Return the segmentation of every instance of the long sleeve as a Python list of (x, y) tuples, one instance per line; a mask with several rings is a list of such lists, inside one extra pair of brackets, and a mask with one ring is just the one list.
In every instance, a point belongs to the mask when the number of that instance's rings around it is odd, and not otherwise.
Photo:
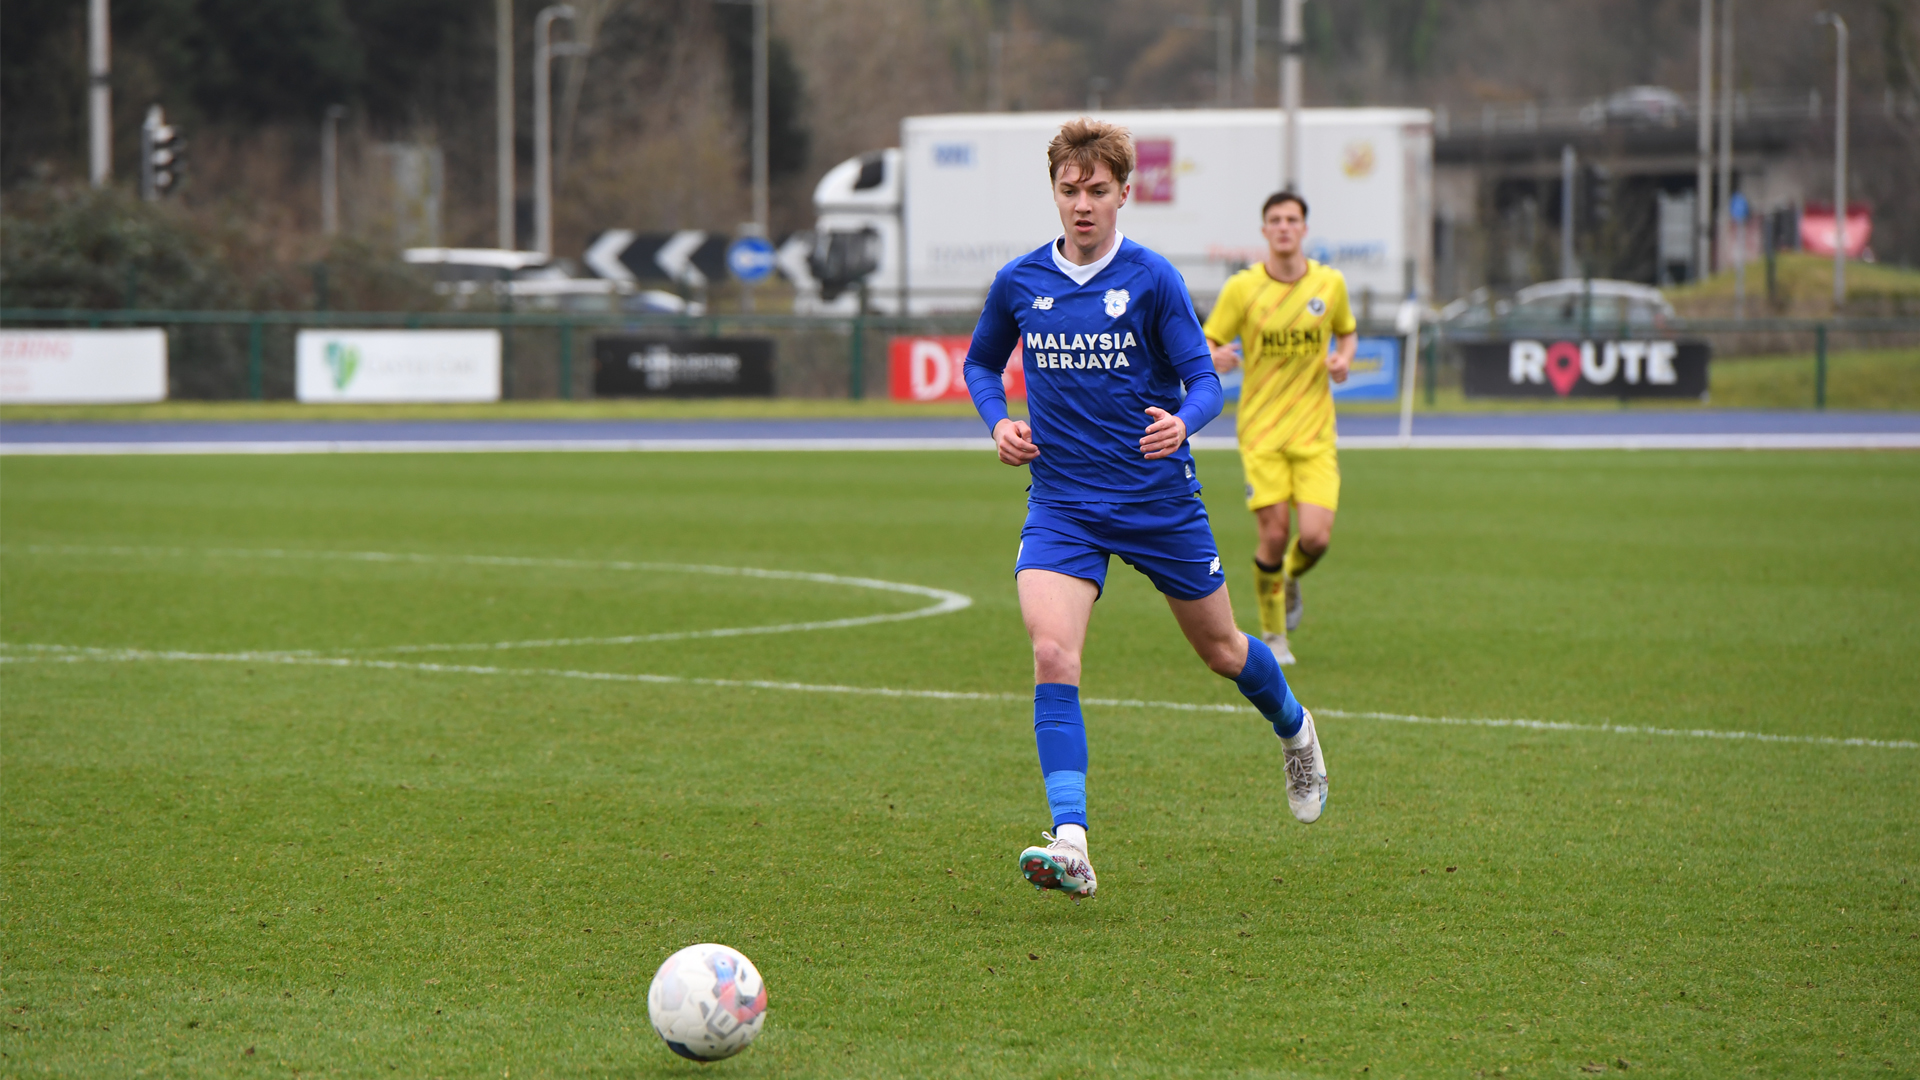
[(1183, 375), (1187, 396), (1176, 414), (1184, 421), (1189, 437), (1197, 433), (1220, 414), (1224, 406), (1224, 391), (1217, 374), (1209, 368), (1189, 374), (1183, 371)]
[(969, 394), (990, 434), (1000, 421), (1008, 418), (1007, 400), (1002, 377), (1014, 347), (1018, 341), (1019, 328), (1006, 301), (1008, 273), (1004, 270), (994, 279), (973, 334), (963, 371)]

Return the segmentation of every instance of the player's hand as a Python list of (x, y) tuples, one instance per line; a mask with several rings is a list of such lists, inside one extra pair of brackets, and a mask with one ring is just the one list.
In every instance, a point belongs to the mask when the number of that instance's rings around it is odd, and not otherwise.
[(1326, 364), (1332, 382), (1336, 384), (1343, 384), (1348, 378), (1351, 365), (1351, 356), (1336, 350), (1328, 354)]
[(1039, 456), (1040, 450), (1031, 440), (1032, 431), (1030, 425), (1023, 421), (1007, 418), (997, 423), (992, 433), (1000, 461), (1011, 466), (1026, 465)]
[(1146, 460), (1154, 460), (1166, 457), (1178, 450), (1187, 441), (1186, 423), (1178, 416), (1156, 407), (1149, 407), (1145, 411), (1154, 421), (1147, 429), (1139, 444)]
[(1208, 341), (1215, 371), (1220, 374), (1224, 374), (1240, 366), (1242, 359), (1241, 347), (1237, 341), (1228, 342), (1223, 344)]

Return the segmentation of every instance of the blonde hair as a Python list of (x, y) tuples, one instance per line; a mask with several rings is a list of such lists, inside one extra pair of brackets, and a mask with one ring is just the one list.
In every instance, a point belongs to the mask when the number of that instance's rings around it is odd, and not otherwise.
[(1097, 164), (1106, 164), (1116, 183), (1125, 184), (1134, 169), (1136, 161), (1135, 149), (1130, 131), (1123, 127), (1088, 117), (1080, 117), (1063, 125), (1048, 147), (1049, 180), (1056, 180), (1063, 166), (1074, 165), (1082, 177), (1089, 177)]

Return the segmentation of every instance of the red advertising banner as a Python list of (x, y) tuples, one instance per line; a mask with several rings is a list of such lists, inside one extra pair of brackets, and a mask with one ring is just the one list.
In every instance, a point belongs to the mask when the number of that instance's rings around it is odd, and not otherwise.
[[(1834, 252), (1836, 227), (1835, 214), (1832, 205), (1808, 203), (1804, 209), (1800, 221), (1800, 238), (1802, 249), (1814, 255), (1832, 256)], [(1871, 208), (1859, 203), (1849, 203), (1846, 216), (1846, 257), (1854, 259), (1861, 258), (1869, 243), (1872, 230)]]
[[(945, 336), (900, 336), (892, 338), (889, 347), (889, 373), (890, 395), (893, 400), (925, 402), (971, 400), (962, 371), (971, 339), (963, 335)], [(1007, 365), (1003, 380), (1009, 400), (1024, 400), (1025, 392), (1021, 350), (1017, 345)]]

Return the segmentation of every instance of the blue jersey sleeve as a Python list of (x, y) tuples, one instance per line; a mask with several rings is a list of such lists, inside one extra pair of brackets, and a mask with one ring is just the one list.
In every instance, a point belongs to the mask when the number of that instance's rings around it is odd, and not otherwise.
[(1211, 351), (1184, 282), (1170, 266), (1163, 266), (1156, 280), (1158, 325), (1156, 331), (1162, 349), (1188, 393), (1177, 414), (1185, 422), (1188, 433), (1196, 433), (1218, 416), (1224, 405), (1224, 392), (1213, 366)]
[(973, 334), (963, 370), (969, 393), (990, 434), (1000, 421), (1008, 418), (1007, 401), (1002, 377), (1012, 352), (1019, 339), (1019, 329), (1007, 299), (1009, 290), (1010, 268), (1003, 268), (995, 277)]

